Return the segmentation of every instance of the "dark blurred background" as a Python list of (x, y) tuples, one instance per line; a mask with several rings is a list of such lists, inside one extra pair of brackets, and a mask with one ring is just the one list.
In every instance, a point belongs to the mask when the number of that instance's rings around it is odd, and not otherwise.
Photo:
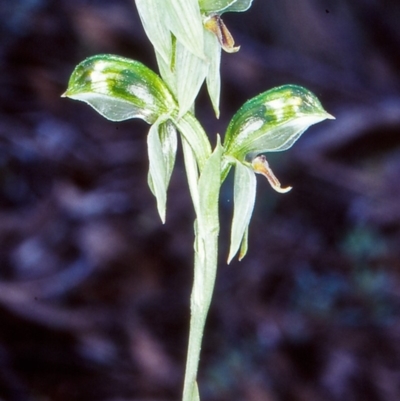
[[(276, 194), (260, 176), (255, 211), (251, 227), (249, 255), (242, 261), (226, 265), (232, 202), (232, 179), (228, 179), (221, 192), (221, 257), (215, 293), (205, 335), (199, 379), (203, 401), (398, 401), (400, 397), (400, 79), (400, 2), (392, 0), (256, 0), (248, 12), (223, 16), (241, 49), (236, 55), (223, 54), (222, 118), (216, 122), (204, 91), (196, 108), (210, 135), (223, 132), (231, 116), (245, 100), (269, 88), (286, 83), (303, 85), (313, 91), (336, 120), (313, 126), (290, 151), (267, 156), (282, 184), (295, 187), (288, 195)], [(132, 0), (2, 0), (0, 4), (0, 401), (174, 401), (180, 398), (187, 341), (192, 270), (193, 217), (181, 156), (177, 163), (169, 191), (167, 224), (161, 225), (147, 183), (146, 124), (137, 120), (111, 124), (82, 103), (60, 98), (75, 65), (90, 54), (113, 53), (137, 59), (156, 69), (152, 50), (144, 34)]]

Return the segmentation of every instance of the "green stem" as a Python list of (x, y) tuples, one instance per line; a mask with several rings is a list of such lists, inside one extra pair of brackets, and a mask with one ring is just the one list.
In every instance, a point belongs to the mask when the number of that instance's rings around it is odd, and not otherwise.
[(195, 158), (195, 153), (184, 136), (182, 139), (185, 163), (190, 190), (197, 218), (195, 224), (195, 241), (194, 280), (191, 298), (191, 314), (188, 349), (183, 394), (183, 401), (199, 401), (199, 395), (196, 380), (200, 356), (202, 338), (208, 312), (210, 305), (216, 277), (218, 250), (219, 220), (218, 212), (219, 192), (221, 184), (221, 165), (222, 149), (219, 139), (215, 150), (205, 161), (199, 179)]
[(207, 316), (211, 301), (216, 277), (217, 261), (218, 250), (217, 246), (218, 240), (218, 232), (214, 232), (207, 240), (207, 248), (199, 243), (201, 240), (197, 234), (195, 240), (195, 246), (203, 250), (195, 253), (194, 281), (191, 299), (191, 314), (189, 338), (185, 377), (183, 396), (183, 401), (195, 401), (200, 400), (196, 380), (200, 356), (202, 339)]

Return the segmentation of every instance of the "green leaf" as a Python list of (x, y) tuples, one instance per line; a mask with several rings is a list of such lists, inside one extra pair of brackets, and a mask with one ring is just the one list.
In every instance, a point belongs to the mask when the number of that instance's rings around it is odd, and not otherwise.
[(208, 65), (206, 61), (198, 57), (191, 52), (183, 45), (179, 42), (177, 42), (176, 49), (175, 71), (176, 87), (176, 94), (178, 99), (180, 116), (184, 115), (193, 105), (201, 86), (205, 79), (208, 71)]
[(69, 81), (68, 88), (64, 96), (87, 103), (106, 118), (112, 121), (120, 121), (132, 118), (140, 118), (152, 124), (162, 115), (177, 109), (176, 102), (161, 78), (151, 70), (139, 62), (125, 58), (111, 55), (98, 55), (89, 58), (80, 63), (73, 72)]
[(201, 173), (198, 186), (199, 188), (199, 208), (200, 212), (198, 216), (198, 225), (199, 235), (205, 242), (207, 245), (208, 233), (209, 233), (219, 229), (218, 206), (219, 192), (221, 184), (221, 166), (222, 148), (219, 135), (217, 137), (217, 145), (214, 151), (207, 161)]
[(235, 166), (234, 191), (234, 209), (231, 232), (230, 249), (228, 259), (229, 264), (241, 246), (243, 240), (246, 241), (242, 248), (240, 255), (240, 259), (242, 258), (247, 250), (247, 231), (254, 208), (256, 189), (256, 178), (252, 168), (238, 161)]
[(168, 87), (172, 94), (173, 93), (177, 98), (176, 94), (177, 92), (176, 85), (176, 80), (175, 71), (171, 71), (171, 63), (169, 62), (165, 62), (165, 61), (161, 54), (156, 50), (155, 53), (158, 67), (160, 75), (165, 83)]
[(186, 171), (190, 191), (196, 215), (200, 215), (200, 198), (198, 182), (199, 178), (199, 172), (203, 170), (211, 155), (211, 147), (207, 136), (198, 120), (188, 111), (182, 118), (175, 121), (176, 126), (181, 134), (182, 138), (182, 145)]
[(151, 126), (148, 136), (147, 142), (148, 146), (149, 166), (149, 174), (148, 179), (150, 188), (157, 199), (157, 208), (162, 222), (165, 223), (165, 218), (167, 195), (167, 190), (175, 161), (177, 146), (177, 136), (176, 129), (167, 115), (160, 118)]
[(196, 160), (196, 156), (191, 146), (184, 136), (182, 134), (182, 147), (186, 172), (189, 189), (193, 204), (196, 215), (200, 214), (199, 213), (199, 193), (198, 184), (199, 172), (198, 165)]
[(207, 50), (207, 55), (209, 62), (209, 68), (206, 81), (207, 83), (207, 88), (213, 107), (215, 114), (218, 119), (220, 113), (219, 108), (221, 85), (220, 69), (221, 55), (221, 47), (216, 36), (207, 30), (205, 33), (205, 47)]
[(176, 37), (178, 42), (180, 42), (191, 52), (199, 58), (205, 59), (204, 53), (203, 28), (202, 19), (198, 2), (197, 0), (164, 0), (162, 5), (163, 15), (168, 26), (171, 31)]
[(233, 117), (226, 131), (224, 146), (226, 150), (225, 154), (243, 161), (247, 156), (252, 157), (257, 154), (265, 152), (282, 151), (290, 148), (306, 129), (316, 123), (333, 117), (325, 111), (316, 96), (303, 87), (292, 85), (285, 85), (265, 92), (246, 102)]
[(161, 55), (165, 63), (170, 64), (172, 52), (172, 43), (170, 30), (165, 21), (165, 8), (164, 10), (165, 0), (135, 0), (136, 6), (144, 29), (155, 50)]
[(174, 121), (179, 131), (183, 136), (193, 150), (193, 154), (195, 155), (199, 170), (202, 170), (204, 166), (211, 154), (211, 147), (207, 135), (199, 122), (192, 113), (188, 112), (181, 118)]
[(227, 12), (239, 12), (246, 11), (251, 5), (253, 0), (199, 0), (200, 7), (202, 11), (207, 14), (211, 14), (213, 13), (220, 14)]

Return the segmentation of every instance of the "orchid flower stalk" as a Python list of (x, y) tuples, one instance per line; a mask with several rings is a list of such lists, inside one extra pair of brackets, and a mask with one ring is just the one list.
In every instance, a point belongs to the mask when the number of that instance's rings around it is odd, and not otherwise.
[(166, 219), (167, 192), (175, 161), (178, 139), (181, 141), (189, 189), (196, 217), (194, 228), (194, 279), (190, 303), (191, 313), (187, 359), (183, 390), (183, 401), (200, 401), (197, 377), (203, 333), (214, 287), (217, 267), (219, 224), (218, 208), (220, 187), (232, 167), (235, 167), (234, 188), (234, 203), (228, 263), (238, 254), (239, 260), (245, 257), (250, 223), (256, 195), (256, 174), (264, 175), (274, 190), (284, 193), (292, 187), (282, 187), (268, 163), (264, 153), (288, 150), (307, 128), (314, 124), (333, 117), (325, 111), (315, 95), (303, 87), (292, 85), (281, 86), (262, 93), (244, 103), (230, 121), (223, 140), (217, 134), (210, 139), (193, 113), (195, 100), (202, 84), (206, 83), (215, 114), (219, 116), (221, 49), (232, 54), (240, 49), (220, 16), (226, 12), (242, 12), (250, 8), (252, 0), (135, 0), (144, 29), (154, 48), (160, 76), (139, 62), (114, 55), (100, 55), (89, 57), (78, 65), (73, 72), (64, 96), (87, 103), (104, 117), (112, 121), (140, 118), (150, 125), (147, 137), (149, 165), (148, 184), (156, 199), (158, 212), (163, 223)]

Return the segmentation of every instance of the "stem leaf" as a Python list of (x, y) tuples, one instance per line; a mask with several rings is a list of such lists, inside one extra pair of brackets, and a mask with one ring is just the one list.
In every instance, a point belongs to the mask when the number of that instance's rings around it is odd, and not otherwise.
[(203, 28), (201, 15), (198, 0), (164, 0), (162, 7), (169, 28), (176, 37), (178, 42), (180, 42), (191, 52), (198, 57), (203, 59), (205, 58), (204, 51)]
[(218, 135), (217, 140), (217, 145), (214, 151), (207, 161), (201, 173), (199, 180), (199, 208), (200, 212), (198, 218), (198, 226), (199, 236), (203, 238), (207, 242), (208, 234), (219, 229), (218, 204), (220, 185), (221, 187), (221, 160), (223, 148), (220, 143), (220, 138)]
[(165, 23), (165, 11), (163, 7), (165, 3), (165, 0), (135, 0), (136, 6), (145, 32), (155, 49), (162, 57), (165, 63), (170, 64), (171, 60), (172, 46), (171, 33), (168, 27)]
[(228, 264), (229, 264), (241, 246), (242, 242), (245, 241), (240, 252), (240, 259), (242, 259), (247, 251), (247, 231), (254, 208), (256, 189), (256, 178), (252, 168), (238, 161), (237, 160), (235, 167), (234, 190), (234, 208), (231, 233), (230, 249), (228, 259)]
[(208, 71), (208, 64), (205, 60), (198, 57), (188, 50), (179, 40), (176, 44), (175, 76), (176, 84), (175, 84), (177, 97), (179, 105), (179, 112), (180, 116), (184, 115), (193, 105), (201, 86), (205, 79)]
[(207, 55), (210, 61), (209, 64), (209, 68), (206, 80), (207, 88), (213, 107), (215, 114), (218, 119), (220, 114), (219, 107), (221, 87), (220, 67), (221, 57), (221, 47), (216, 36), (210, 32), (206, 30), (205, 35), (206, 48), (208, 49)]
[(193, 154), (195, 155), (199, 170), (202, 170), (207, 160), (211, 154), (211, 146), (206, 133), (203, 128), (199, 122), (192, 113), (188, 112), (182, 117), (175, 120), (175, 124), (180, 132), (193, 149)]
[(156, 198), (157, 202), (157, 208), (162, 222), (165, 223), (165, 219), (167, 195), (167, 190), (175, 161), (177, 146), (177, 135), (176, 128), (168, 118), (170, 116), (161, 116), (151, 127), (147, 138), (149, 162), (149, 171), (148, 180), (149, 186)]

